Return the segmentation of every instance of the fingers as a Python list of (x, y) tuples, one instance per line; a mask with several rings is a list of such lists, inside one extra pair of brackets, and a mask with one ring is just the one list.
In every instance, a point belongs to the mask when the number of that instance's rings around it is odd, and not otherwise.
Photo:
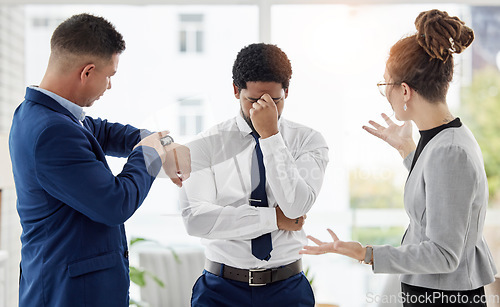
[(174, 159), (176, 167), (177, 173), (178, 174), (180, 170), (178, 157), (177, 156), (177, 151), (174, 147), (173, 151)]
[[(376, 131), (383, 131), (387, 128), (383, 126), (372, 120), (369, 120), (369, 124), (373, 126), (375, 129), (370, 128), (370, 127), (365, 126), (361, 127), (368, 132), (378, 137), (380, 137), (380, 134), (374, 133)], [(395, 123), (391, 120), (389, 116), (388, 116), (384, 113), (381, 114), (382, 117), (389, 126), (394, 124)]]
[(255, 110), (259, 110), (263, 109), (267, 107), (271, 107), (275, 106), (275, 102), (274, 101), (269, 94), (264, 94), (262, 97), (252, 104), (252, 108)]
[(362, 127), (362, 128), (369, 133), (383, 140), (384, 140), (384, 136), (378, 131), (372, 128), (365, 126)]
[(384, 120), (385, 120), (388, 125), (394, 124), (394, 122), (390, 119), (389, 115), (388, 117), (385, 113), (382, 113), (381, 115)]
[(253, 103), (252, 105), (252, 109), (257, 110), (259, 110), (263, 108), (263, 104), (258, 102), (261, 100), (258, 101)]
[(378, 130), (382, 130), (387, 129), (376, 122), (371, 120), (370, 120), (369, 123)]
[(275, 103), (271, 96), (268, 94), (264, 94), (264, 96), (263, 94), (259, 100), (260, 101), (267, 104), (271, 105), (275, 105)]
[(251, 118), (254, 112), (258, 112), (265, 109), (266, 106), (265, 103), (261, 102), (261, 100), (257, 100), (259, 101), (253, 103), (252, 106), (253, 107), (249, 110), (250, 116)]
[(309, 235), (310, 236), (307, 236), (308, 239), (312, 241), (318, 245), (321, 245), (325, 243), (323, 242), (318, 239), (314, 237)]
[(383, 126), (374, 121), (370, 120), (369, 123), (371, 125), (376, 129), (366, 126), (362, 126), (363, 129), (369, 133), (383, 140), (385, 140), (385, 137), (383, 133), (386, 128), (386, 127)]
[(183, 173), (180, 171), (177, 173), (179, 178), (183, 181), (187, 180), (190, 176), (190, 171), (185, 173)]
[(326, 253), (327, 252), (323, 251), (321, 247), (317, 246), (304, 246), (302, 250), (299, 251), (299, 254), (305, 254), (318, 255)]
[(335, 233), (330, 229), (328, 228), (327, 230), (330, 234), (332, 237), (334, 242), (337, 241), (339, 241), (339, 239)]
[(185, 181), (190, 177), (191, 169), (191, 162), (190, 151), (187, 146), (180, 145), (173, 149), (173, 157), (175, 162), (175, 166), (176, 174), (181, 181)]
[(178, 186), (178, 187), (182, 187), (182, 180), (178, 177), (172, 177), (174, 178), (170, 178), (172, 182)]
[(171, 132), (167, 130), (165, 130), (163, 131), (158, 132), (159, 137), (162, 138), (166, 136)]
[(172, 182), (180, 187), (182, 186), (182, 182), (186, 180), (190, 177), (191, 169), (191, 160), (189, 147), (175, 143), (169, 145), (164, 147), (166, 150), (166, 158), (163, 164), (163, 168), (165, 173), (172, 181)]

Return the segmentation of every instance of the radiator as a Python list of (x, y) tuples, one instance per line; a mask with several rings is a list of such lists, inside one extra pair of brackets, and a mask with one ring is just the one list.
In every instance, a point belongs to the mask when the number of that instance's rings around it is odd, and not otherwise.
[[(203, 271), (205, 259), (203, 247), (184, 247), (180, 248), (173, 248), (173, 251), (166, 248), (146, 250), (138, 250), (139, 262), (139, 266), (151, 272), (164, 282), (164, 287), (162, 288), (149, 277), (145, 286), (141, 288), (141, 301), (146, 303), (151, 307), (189, 307), (192, 292), (192, 288), (194, 284)], [(177, 254), (177, 258), (173, 255)]]

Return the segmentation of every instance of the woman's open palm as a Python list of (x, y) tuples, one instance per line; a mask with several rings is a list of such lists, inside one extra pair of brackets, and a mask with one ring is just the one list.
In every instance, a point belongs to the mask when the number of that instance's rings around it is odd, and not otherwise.
[(383, 113), (382, 116), (388, 126), (385, 127), (371, 120), (369, 122), (374, 128), (363, 126), (363, 129), (369, 133), (383, 140), (398, 151), (404, 157), (403, 153), (408, 146), (415, 148), (414, 142), (412, 138), (412, 125), (410, 121), (405, 121), (403, 125), (400, 126), (393, 122), (387, 115)]
[(358, 260), (364, 259), (364, 249), (359, 242), (348, 242), (339, 240), (337, 236), (331, 229), (327, 229), (331, 236), (334, 242), (324, 242), (312, 236), (307, 236), (310, 240), (317, 244), (317, 246), (304, 246), (302, 250), (298, 253), (303, 254), (307, 254), (316, 255), (328, 253), (335, 253), (347, 256), (352, 258)]

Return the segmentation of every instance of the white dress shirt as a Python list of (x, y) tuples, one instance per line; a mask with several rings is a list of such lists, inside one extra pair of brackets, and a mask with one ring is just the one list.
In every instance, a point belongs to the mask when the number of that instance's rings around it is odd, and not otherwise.
[[(257, 268), (273, 268), (288, 264), (301, 258), (298, 252), (308, 242), (304, 231), (286, 231), (278, 229), (275, 209), (278, 205), (286, 216), (293, 219), (302, 216), (308, 212), (314, 203), (322, 185), (324, 174), (328, 161), (328, 147), (322, 135), (311, 128), (283, 119), (279, 120), (279, 133), (266, 139), (259, 139), (266, 171), (266, 189), (269, 207), (254, 207), (248, 203), (253, 188), (251, 182), (251, 171), (252, 157), (256, 143), (250, 128), (240, 114), (235, 118), (223, 122), (200, 134), (196, 140), (187, 145), (191, 149), (192, 165), (191, 177), (184, 183), (180, 193), (182, 215), (189, 235), (201, 237), (206, 249), (206, 256), (209, 260), (244, 269)], [(251, 254), (251, 239), (271, 231), (273, 248), (270, 261), (260, 260)]]
[(52, 92), (37, 86), (30, 86), (30, 88), (41, 92), (50, 97), (60, 104), (62, 106), (68, 110), (75, 118), (79, 120), (82, 125), (84, 125), (82, 123), (85, 118), (85, 113), (82, 107)]

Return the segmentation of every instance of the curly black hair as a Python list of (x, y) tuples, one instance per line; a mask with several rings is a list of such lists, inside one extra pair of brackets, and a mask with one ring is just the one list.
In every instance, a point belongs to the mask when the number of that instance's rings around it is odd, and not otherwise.
[(284, 89), (288, 88), (292, 73), (291, 64), (286, 54), (276, 45), (260, 43), (245, 46), (238, 54), (233, 66), (233, 82), (240, 90), (247, 88), (247, 82), (251, 81), (274, 82), (281, 83)]
[(121, 34), (117, 31), (113, 25), (104, 18), (85, 13), (81, 14), (75, 15), (62, 22), (55, 30), (51, 39), (51, 47), (52, 51), (61, 52), (67, 52), (78, 55), (88, 55), (97, 56), (103, 58), (109, 58), (116, 53), (122, 53), (125, 49), (125, 43)]

